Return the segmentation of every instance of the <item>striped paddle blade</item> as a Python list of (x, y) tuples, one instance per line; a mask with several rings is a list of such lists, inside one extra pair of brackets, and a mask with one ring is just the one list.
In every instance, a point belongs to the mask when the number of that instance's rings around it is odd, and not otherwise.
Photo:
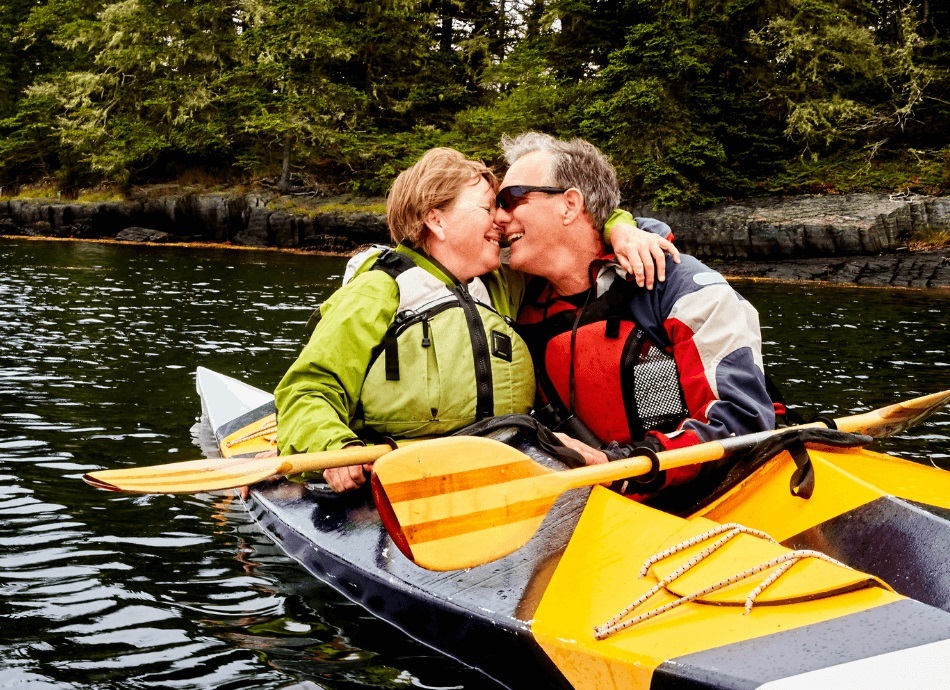
[(221, 460), (191, 461), (158, 466), (152, 471), (147, 467), (141, 467), (93, 472), (82, 476), (85, 482), (97, 488), (114, 491), (123, 491), (135, 493), (194, 493), (227, 489), (254, 484), (276, 474), (286, 474), (291, 464), (279, 457), (264, 458), (235, 458), (222, 465)]
[(372, 484), (376, 504), (387, 530), (402, 553), (419, 565), (434, 570), (447, 570), (465, 568), (499, 558), (521, 547), (531, 538), (558, 497), (567, 487), (556, 473), (517, 450), (495, 440), (477, 437), (450, 437), (417, 444), (392, 452), (375, 464)]

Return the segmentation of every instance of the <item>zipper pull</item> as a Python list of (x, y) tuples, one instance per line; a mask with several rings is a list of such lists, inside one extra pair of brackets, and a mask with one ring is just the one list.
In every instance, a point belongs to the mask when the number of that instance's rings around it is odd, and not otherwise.
[(422, 322), (423, 336), (421, 344), (423, 348), (428, 348), (431, 344), (429, 337), (429, 326), (427, 317), (423, 317)]

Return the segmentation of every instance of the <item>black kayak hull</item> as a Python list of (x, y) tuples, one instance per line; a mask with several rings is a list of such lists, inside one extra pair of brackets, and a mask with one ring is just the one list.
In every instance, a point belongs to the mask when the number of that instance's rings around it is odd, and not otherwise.
[[(587, 490), (569, 491), (550, 512), (537, 535), (524, 549), (492, 563), (462, 571), (439, 573), (423, 569), (402, 556), (393, 545), (376, 510), (368, 489), (340, 495), (319, 483), (301, 483), (282, 479), (253, 486), (245, 500), (248, 511), (279, 547), (315, 577), (416, 640), (480, 672), (497, 685), (508, 688), (539, 687), (557, 689), (572, 687), (534, 639), (530, 627), (535, 608), (586, 504)], [(272, 402), (246, 412), (213, 430), (219, 442), (244, 426), (273, 412)], [(558, 468), (559, 462), (523, 440), (513, 431), (498, 435), (539, 462)]]

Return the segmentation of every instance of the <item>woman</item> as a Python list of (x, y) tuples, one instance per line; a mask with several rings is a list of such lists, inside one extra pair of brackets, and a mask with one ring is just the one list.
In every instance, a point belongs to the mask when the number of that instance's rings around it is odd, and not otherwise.
[[(500, 266), (500, 231), (494, 223), (497, 177), (484, 165), (450, 149), (433, 149), (396, 179), (387, 201), (387, 217), (396, 249), (353, 258), (347, 273), (348, 281), (319, 308), (310, 341), (274, 391), (278, 413), (278, 444), (281, 454), (327, 450), (363, 443), (360, 436), (385, 435), (407, 438), (448, 433), (490, 416), (529, 412), (535, 397), (534, 373), (527, 347), (512, 327), (524, 290), (523, 276)], [(324, 479), (337, 492), (355, 489), (364, 483), (366, 465), (325, 470)], [(623, 238), (636, 229), (614, 226), (614, 241)]]

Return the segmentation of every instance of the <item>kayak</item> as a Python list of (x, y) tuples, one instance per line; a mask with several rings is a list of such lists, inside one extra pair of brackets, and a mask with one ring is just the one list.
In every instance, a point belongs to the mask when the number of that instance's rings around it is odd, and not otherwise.
[[(526, 546), (497, 560), (461, 570), (434, 572), (416, 565), (402, 554), (386, 531), (368, 490), (338, 496), (320, 482), (266, 481), (253, 485), (245, 500), (249, 513), (281, 548), (317, 578), (422, 643), (477, 670), (505, 688), (797, 688), (809, 683), (817, 687), (943, 687), (950, 671), (950, 580), (945, 563), (950, 550), (950, 473), (865, 450), (810, 451), (816, 487), (808, 499), (789, 493), (789, 477), (796, 468), (790, 457), (777, 456), (711, 502), (687, 515), (675, 515), (629, 500), (602, 487), (572, 489), (562, 494)], [(203, 411), (223, 458), (249, 457), (275, 446), (274, 406), (271, 394), (201, 367), (196, 378)], [(565, 468), (513, 427), (492, 432), (492, 436), (551, 469)]]

